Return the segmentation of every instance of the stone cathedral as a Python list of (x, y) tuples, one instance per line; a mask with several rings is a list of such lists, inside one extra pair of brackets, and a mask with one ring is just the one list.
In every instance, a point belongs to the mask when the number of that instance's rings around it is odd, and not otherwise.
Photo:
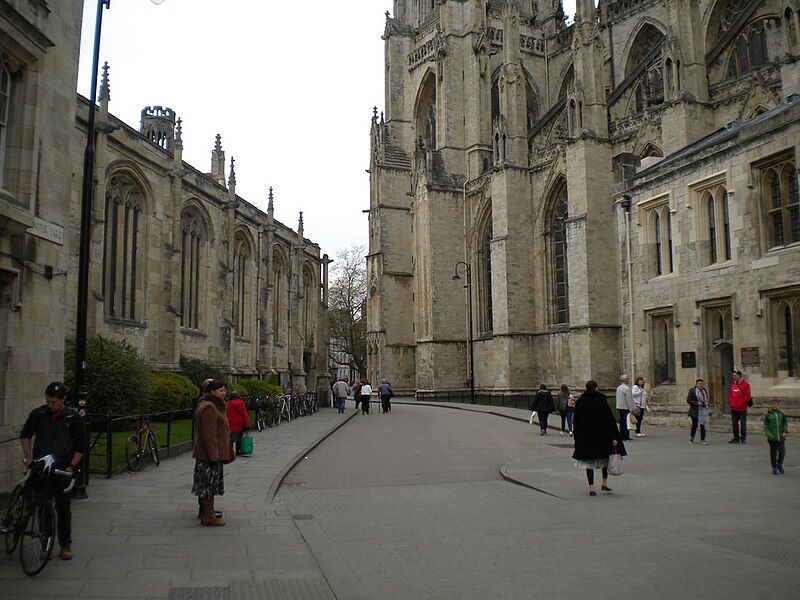
[(389, 378), (395, 388), (429, 398), (456, 393), (506, 397), (530, 395), (541, 383), (581, 390), (590, 377), (612, 391), (623, 373), (644, 377), (656, 413), (685, 419), (685, 396), (697, 377), (707, 380), (716, 414), (726, 413), (726, 394), (733, 369), (742, 369), (761, 408), (768, 397), (781, 397), (789, 414), (796, 414), (800, 396), (800, 226), (797, 160), (800, 149), (800, 3), (796, 0), (607, 0), (578, 0), (573, 24), (568, 22), (559, 0), (396, 0), (385, 24), (385, 111), (373, 115), (371, 137), (368, 279), (368, 354), (371, 379)]

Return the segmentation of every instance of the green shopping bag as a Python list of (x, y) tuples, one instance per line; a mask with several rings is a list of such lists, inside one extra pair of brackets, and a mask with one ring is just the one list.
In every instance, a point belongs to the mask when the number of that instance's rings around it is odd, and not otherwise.
[(253, 439), (246, 431), (242, 437), (240, 441), (240, 454), (246, 456), (252, 455), (253, 451)]

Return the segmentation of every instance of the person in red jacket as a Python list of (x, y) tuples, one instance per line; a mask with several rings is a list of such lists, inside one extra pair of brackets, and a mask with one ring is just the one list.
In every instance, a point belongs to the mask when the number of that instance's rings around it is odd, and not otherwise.
[(747, 412), (748, 407), (751, 401), (751, 390), (748, 382), (743, 379), (741, 371), (737, 370), (733, 372), (733, 382), (729, 389), (728, 396), (728, 400), (731, 412), (733, 438), (729, 443), (737, 444), (741, 443), (746, 445), (746, 438), (747, 434), (746, 430)]
[(225, 406), (230, 430), (230, 437), (236, 450), (236, 454), (240, 456), (240, 442), (244, 431), (249, 431), (250, 424), (246, 406), (238, 392), (232, 392), (230, 397)]

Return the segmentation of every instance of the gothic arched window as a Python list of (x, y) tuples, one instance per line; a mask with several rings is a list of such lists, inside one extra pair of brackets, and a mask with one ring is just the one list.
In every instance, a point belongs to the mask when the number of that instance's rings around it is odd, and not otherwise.
[(143, 212), (142, 190), (128, 174), (119, 174), (111, 177), (106, 189), (105, 201), (104, 253), (103, 285), (106, 315), (113, 318), (135, 321), (142, 321), (139, 306), (142, 301), (144, 280), (140, 266), (144, 261), (143, 224), (141, 216)]
[(285, 334), (284, 330), (286, 301), (285, 297), (286, 291), (286, 271), (285, 262), (281, 253), (274, 251), (273, 256), (272, 289), (271, 291), (273, 308), (272, 321), (272, 326), (274, 338), (276, 342), (282, 342), (285, 338)]
[(768, 248), (780, 247), (800, 241), (800, 191), (798, 187), (798, 174), (794, 162), (790, 160), (773, 166), (766, 170), (762, 192), (762, 196), (765, 200), (767, 228), (766, 235)]
[(566, 230), (566, 220), (568, 216), (568, 198), (567, 185), (565, 181), (561, 181), (556, 190), (551, 200), (552, 206), (549, 225), (551, 273), (552, 305), (551, 318), (552, 322), (560, 324), (569, 323), (569, 300), (568, 267)]
[(417, 130), (417, 136), (421, 138), (425, 146), (426, 151), (436, 150), (437, 146), (437, 112), (436, 105), (437, 101), (436, 86), (436, 77), (430, 72), (425, 78), (420, 91), (415, 122)]
[(478, 310), (478, 329), (480, 333), (484, 334), (493, 332), (492, 280), (492, 269), (491, 242), (493, 238), (492, 213), (490, 208), (484, 218), (482, 231), (479, 240), (480, 244), (476, 263), (478, 268), (476, 275)]
[(200, 300), (204, 294), (204, 274), (206, 266), (205, 253), (205, 247), (207, 236), (203, 222), (196, 210), (188, 209), (182, 213), (181, 222), (181, 326), (193, 329), (201, 329), (201, 304)]
[(251, 290), (252, 254), (249, 242), (242, 231), (237, 231), (234, 238), (234, 279), (233, 288), (234, 292), (233, 305), (233, 314), (234, 326), (238, 335), (246, 338), (250, 332), (251, 296)]
[(730, 54), (726, 71), (729, 78), (742, 76), (768, 63), (769, 60), (766, 29), (763, 21), (758, 21), (749, 25), (739, 36)]

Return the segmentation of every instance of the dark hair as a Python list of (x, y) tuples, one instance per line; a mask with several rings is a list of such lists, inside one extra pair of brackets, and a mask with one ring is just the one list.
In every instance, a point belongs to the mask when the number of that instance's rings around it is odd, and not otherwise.
[(208, 384), (205, 389), (206, 393), (209, 393), (218, 389), (225, 387), (226, 385), (225, 381), (220, 379), (212, 379)]
[(701, 378), (697, 378), (699, 379), (696, 379), (695, 385), (697, 385), (697, 383), (703, 382), (705, 381)]
[(234, 391), (229, 394), (229, 399), (241, 399), (240, 393), (238, 391)]
[(569, 389), (567, 385), (566, 384), (562, 384), (560, 388), (561, 392), (566, 393), (570, 392), (569, 391)]
[(733, 373), (741, 377), (742, 377), (742, 372), (739, 370), (734, 370)]
[(587, 391), (595, 391), (598, 389), (598, 385), (596, 381), (592, 380), (590, 380), (586, 382), (585, 386)]
[(50, 383), (45, 390), (45, 396), (47, 397), (64, 399), (67, 395), (68, 389), (65, 384), (59, 381)]
[(547, 388), (546, 384), (542, 383), (541, 383), (539, 387), (540, 390), (548, 389)]

